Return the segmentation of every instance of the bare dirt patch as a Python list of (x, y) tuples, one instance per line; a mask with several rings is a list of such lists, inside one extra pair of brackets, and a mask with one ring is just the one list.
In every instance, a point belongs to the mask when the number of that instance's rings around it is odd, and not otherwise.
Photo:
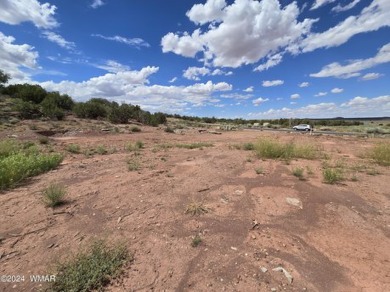
[[(184, 130), (182, 135), (167, 133), (158, 128), (142, 127), (142, 132), (130, 134), (98, 133), (57, 134), (50, 137), (50, 147), (68, 154), (59, 168), (31, 179), (27, 184), (0, 194), (0, 275), (25, 275), (25, 281), (21, 283), (0, 283), (0, 291), (38, 291), (44, 284), (31, 282), (29, 276), (50, 274), (52, 264), (59, 259), (67, 257), (95, 239), (105, 239), (109, 242), (124, 241), (134, 256), (134, 261), (125, 271), (123, 277), (108, 287), (108, 291), (255, 291), (375, 291), (390, 291), (390, 198), (389, 167), (377, 166), (360, 155), (377, 140), (348, 137), (330, 137), (293, 133), (278, 133), (251, 131), (225, 132), (220, 135), (201, 133), (195, 129)], [(322, 159), (281, 161), (256, 159), (252, 152), (236, 149), (230, 145), (257, 141), (268, 137), (283, 141), (299, 141), (316, 145), (329, 156)], [(67, 186), (67, 202), (56, 209), (46, 208), (42, 202), (41, 191), (53, 181)], [(335, 185), (323, 184), (322, 169), (325, 162), (343, 167), (345, 180)], [(201, 202), (208, 211), (198, 215), (186, 214), (186, 208), (192, 202)], [(84, 151), (99, 146), (116, 150), (106, 155), (85, 155)], [(177, 144), (189, 144), (196, 142), (213, 143), (212, 147), (190, 149), (174, 147)], [(126, 143), (142, 141), (145, 147), (136, 153), (126, 151)], [(295, 167), (305, 168), (304, 180), (297, 179), (290, 171)], [(139, 170), (128, 171), (127, 160), (135, 157), (139, 163)], [(68, 144), (79, 144), (81, 154), (73, 154), (66, 151)], [(33, 131), (17, 133), (25, 139), (37, 139)], [(292, 281), (282, 272), (272, 270), (281, 266), (293, 277)], [(196, 235), (202, 240), (195, 248), (191, 244)]]

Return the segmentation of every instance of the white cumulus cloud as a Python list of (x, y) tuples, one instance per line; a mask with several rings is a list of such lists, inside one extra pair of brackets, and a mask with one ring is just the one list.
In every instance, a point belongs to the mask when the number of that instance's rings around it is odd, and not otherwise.
[(325, 103), (311, 104), (294, 109), (285, 107), (278, 109), (271, 109), (263, 112), (251, 113), (247, 116), (251, 118), (274, 119), (281, 118), (333, 118), (338, 116), (347, 117), (365, 117), (388, 116), (390, 113), (390, 95), (386, 95), (372, 98), (364, 97), (355, 97), (341, 104), (331, 103)]
[(284, 84), (284, 81), (282, 80), (266, 80), (262, 81), (262, 83), (263, 88), (264, 87), (268, 87), (279, 86)]
[(329, 64), (322, 68), (320, 72), (309, 75), (312, 77), (326, 77), (349, 78), (359, 76), (361, 75), (360, 71), (371, 68), (377, 65), (390, 62), (390, 43), (389, 43), (381, 47), (379, 51), (374, 57), (366, 59), (354, 60), (350, 61), (347, 65), (341, 65), (337, 62)]
[[(365, 7), (359, 15), (355, 16), (350, 16), (335, 26), (323, 32), (309, 34), (302, 42), (300, 46), (303, 52), (310, 52), (320, 48), (326, 48), (338, 46), (344, 44), (352, 37), (357, 34), (368, 32), (375, 31), (382, 27), (386, 27), (390, 26), (390, 1), (386, 0), (373, 0), (369, 6)], [(290, 48), (293, 51), (297, 52), (296, 49)]]
[(331, 93), (337, 94), (340, 93), (341, 93), (345, 90), (341, 88), (336, 88), (338, 87), (334, 88), (331, 90)]
[(56, 6), (48, 3), (41, 4), (38, 0), (1, 0), (0, 5), (0, 21), (8, 24), (15, 25), (19, 24), (23, 22), (32, 22), (36, 27), (41, 28), (49, 29), (58, 26), (58, 23), (54, 17), (56, 8)]
[[(163, 52), (171, 52), (188, 57), (193, 57), (199, 52), (203, 52), (205, 61), (210, 62), (215, 66), (236, 68), (244, 64), (252, 64), (268, 56), (276, 56), (278, 51), (300, 40), (304, 35), (308, 33), (314, 20), (306, 19), (300, 22), (297, 19), (299, 15), (299, 9), (295, 2), (282, 7), (277, 0), (264, 0), (260, 1), (248, 0), (237, 0), (229, 6), (223, 1), (209, 0), (204, 4), (196, 4), (186, 15), (196, 24), (203, 24), (210, 23), (207, 29), (203, 32), (198, 28), (190, 35), (187, 31), (183, 34), (170, 32), (162, 38), (161, 44)], [(271, 61), (258, 69), (263, 70), (280, 61), (280, 57), (271, 57)]]
[(327, 92), (320, 92), (316, 94), (315, 93), (315, 97), (317, 97), (326, 96), (327, 94)]
[(247, 88), (242, 91), (246, 92), (250, 93), (248, 92), (253, 92), (254, 91), (254, 87), (252, 86), (251, 86)]
[(34, 47), (27, 44), (15, 44), (15, 38), (11, 36), (7, 36), (0, 32), (0, 68), (7, 74), (11, 75), (11, 82), (15, 83), (20, 82), (25, 82), (29, 81), (29, 77), (26, 73), (22, 71), (23, 68), (36, 69), (38, 68), (37, 60), (39, 55), (38, 56), (38, 52), (34, 51)]
[(91, 7), (94, 9), (95, 9), (104, 5), (106, 4), (101, 0), (95, 0), (91, 3)]
[(302, 88), (307, 87), (310, 85), (309, 82), (303, 82), (298, 85), (298, 86)]
[(258, 106), (267, 101), (269, 101), (269, 100), (268, 98), (264, 98), (260, 97), (256, 99), (251, 102), (256, 106)]
[(296, 93), (297, 94), (293, 94), (289, 97), (292, 99), (296, 99), (300, 98), (300, 95)]

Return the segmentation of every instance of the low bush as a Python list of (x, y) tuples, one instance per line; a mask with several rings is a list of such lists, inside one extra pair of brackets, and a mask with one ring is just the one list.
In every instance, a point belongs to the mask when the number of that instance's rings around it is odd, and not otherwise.
[(51, 207), (53, 208), (60, 205), (64, 203), (64, 198), (66, 194), (66, 190), (64, 186), (59, 184), (55, 184), (53, 183), (46, 188), (42, 191), (43, 199), (44, 202), (47, 207)]
[(113, 247), (108, 247), (107, 244), (102, 241), (97, 241), (88, 249), (77, 254), (70, 259), (62, 263), (57, 264), (56, 273), (57, 274), (56, 281), (51, 283), (50, 291), (56, 292), (69, 291), (101, 291), (111, 280), (120, 275), (122, 269), (125, 264), (132, 261), (133, 257), (123, 245), (117, 245)]
[(213, 143), (203, 142), (195, 142), (197, 143), (183, 144), (176, 144), (175, 146), (178, 148), (193, 149), (206, 147), (210, 147), (214, 146)]
[(295, 158), (314, 159), (318, 156), (317, 149), (312, 145), (297, 145), (293, 142), (287, 143), (283, 143), (276, 140), (270, 139), (262, 139), (254, 144), (254, 151), (258, 158), (262, 158), (281, 159), (289, 160)]
[(0, 190), (3, 190), (7, 188), (14, 187), (18, 183), (25, 179), (45, 172), (55, 168), (60, 164), (63, 158), (61, 154), (42, 154), (38, 153), (30, 154), (22, 152), (17, 152), (19, 153), (12, 154), (4, 158), (0, 159)]
[(328, 184), (334, 184), (344, 180), (343, 174), (341, 170), (336, 168), (326, 168), (323, 170), (323, 174), (324, 182)]
[(384, 166), (390, 166), (390, 143), (383, 142), (376, 145), (374, 147), (367, 155), (377, 163)]

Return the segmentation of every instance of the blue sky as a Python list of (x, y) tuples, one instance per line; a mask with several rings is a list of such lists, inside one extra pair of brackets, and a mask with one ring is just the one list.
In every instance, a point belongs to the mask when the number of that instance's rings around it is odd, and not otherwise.
[(82, 0), (76, 1), (0, 0), (0, 69), (11, 75), (13, 83), (25, 82), (39, 84), (48, 90), (70, 94), (77, 102), (96, 97), (139, 105), (146, 110), (191, 115), (252, 119), (301, 117), (318, 118), (335, 117), (390, 116), (390, 0), (312, 0), (308, 1), (272, 0), (209, 0), (205, 1), (161, 0)]

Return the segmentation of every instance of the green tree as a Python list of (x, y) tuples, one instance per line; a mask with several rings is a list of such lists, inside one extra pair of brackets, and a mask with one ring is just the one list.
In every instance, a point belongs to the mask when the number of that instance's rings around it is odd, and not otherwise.
[(10, 76), (7, 74), (3, 72), (5, 71), (0, 70), (0, 87), (4, 86), (2, 85), (5, 84), (10, 80)]

